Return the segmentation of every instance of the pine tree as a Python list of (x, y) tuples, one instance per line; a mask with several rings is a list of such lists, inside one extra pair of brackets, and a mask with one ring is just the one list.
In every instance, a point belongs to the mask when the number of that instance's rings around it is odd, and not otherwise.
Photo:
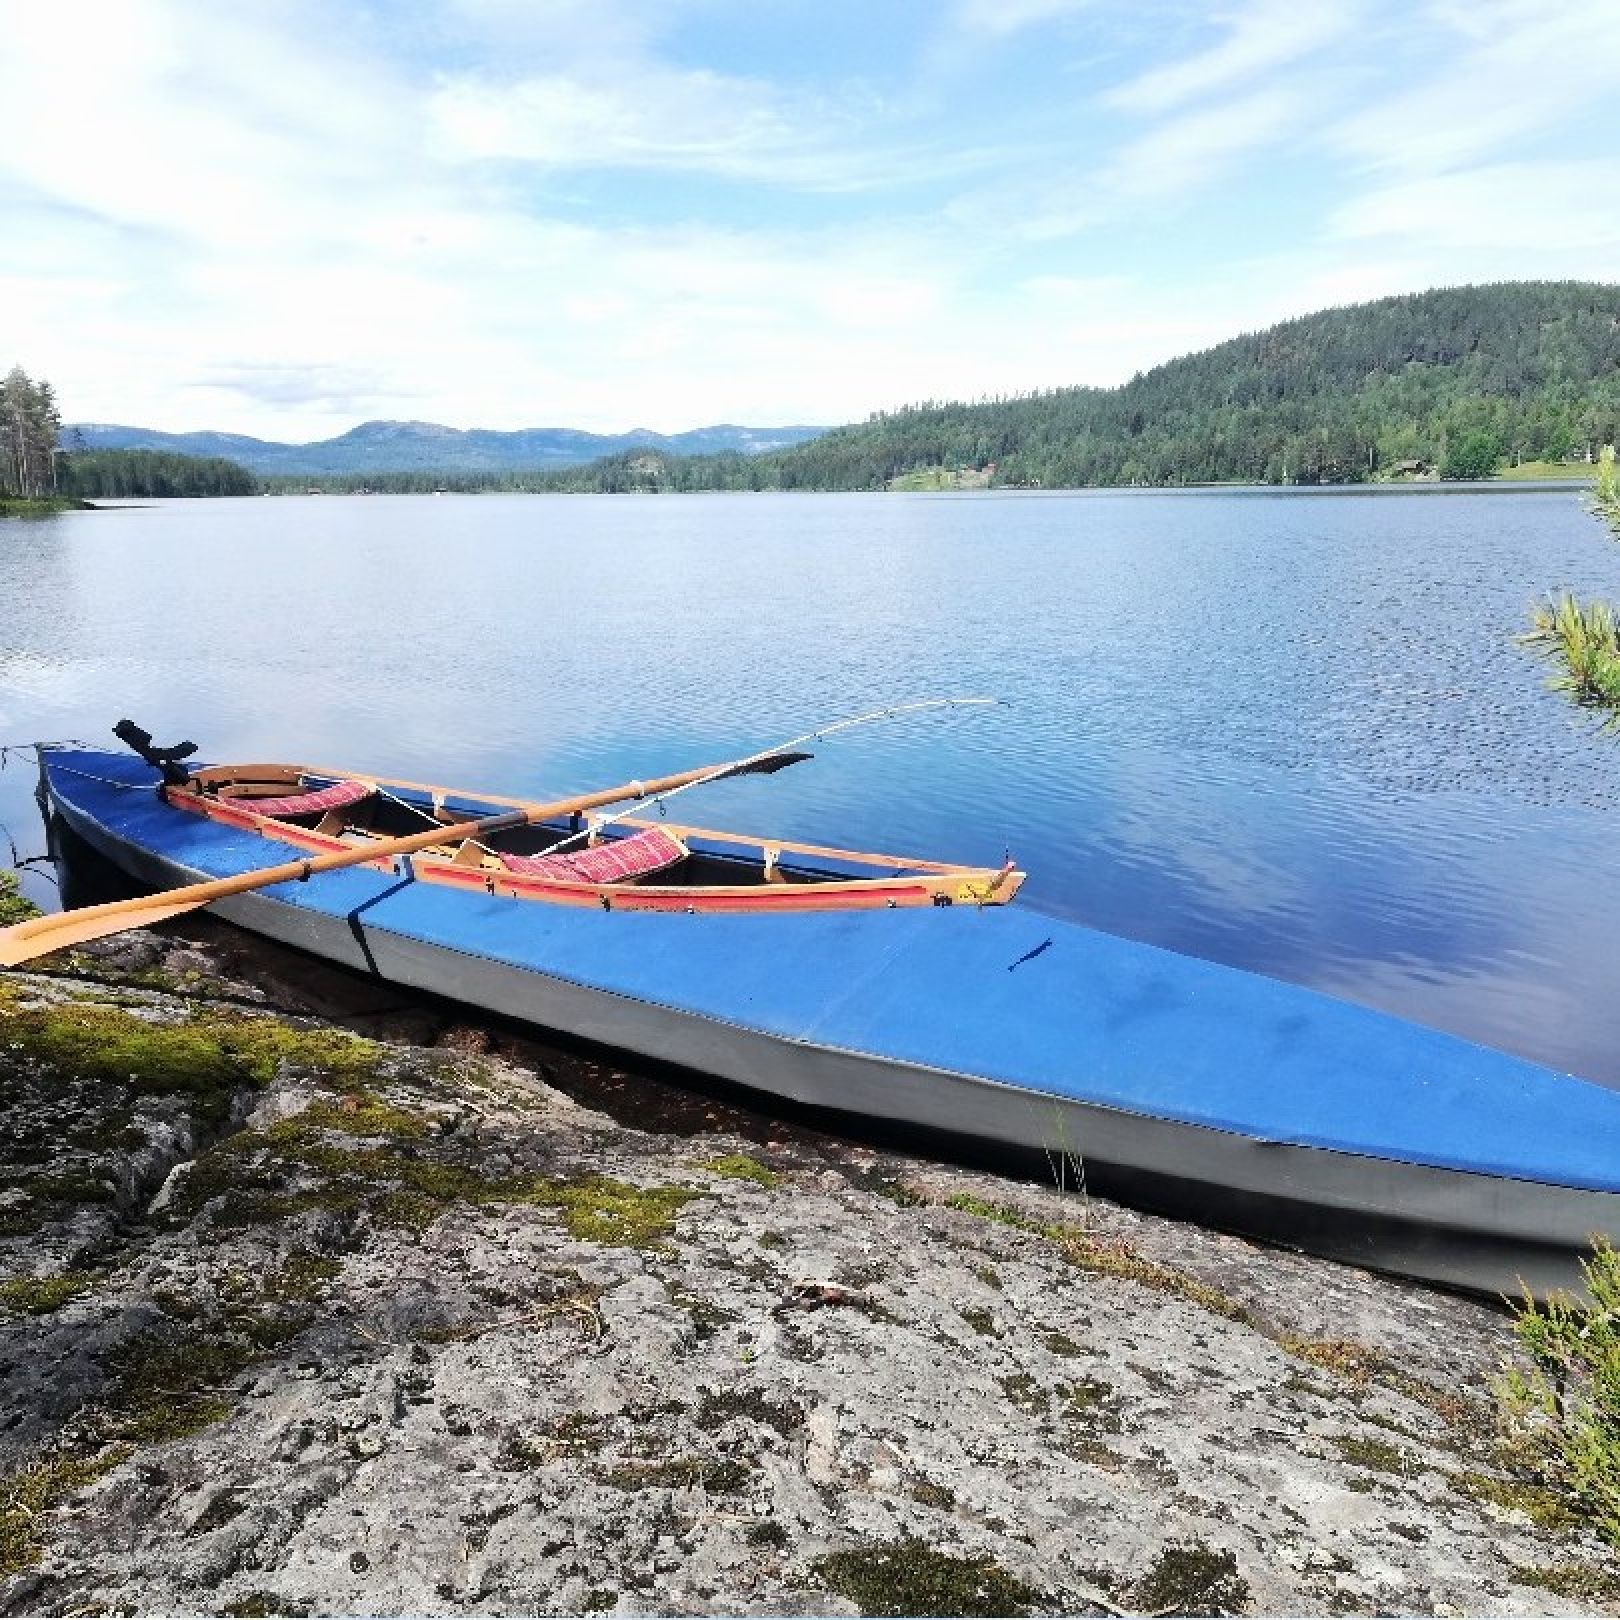
[(0, 495), (38, 498), (54, 492), (56, 485), (56, 457), (60, 420), (50, 383), (30, 379), (20, 366), (15, 366), (0, 382)]

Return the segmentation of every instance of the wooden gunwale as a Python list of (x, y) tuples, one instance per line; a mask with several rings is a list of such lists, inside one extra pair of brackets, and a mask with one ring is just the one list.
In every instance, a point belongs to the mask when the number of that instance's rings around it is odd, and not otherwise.
[[(906, 872), (973, 875), (994, 874), (998, 868), (970, 868), (950, 863), (774, 838), (761, 838), (680, 822), (626, 817), (620, 824), (634, 828), (660, 827), (680, 838), (690, 836), (745, 848), (775, 849), (784, 854), (828, 857), (867, 865), (903, 868)], [(288, 786), (298, 785), (307, 777), (363, 781), (385, 789), (399, 788), (432, 796), (437, 804), (453, 798), (504, 808), (532, 810), (542, 805), (543, 801), (348, 772), (325, 767), (253, 764), (242, 766), (217, 766), (195, 771), (192, 779), (208, 787), (216, 779), (232, 782), (255, 772), (254, 780), (273, 781), (278, 778)]]
[[(696, 837), (724, 845), (786, 855), (832, 858), (858, 865), (899, 869), (879, 878), (836, 879), (823, 882), (687, 886), (574, 882), (515, 873), (492, 865), (458, 863), (454, 859), (454, 823), (447, 825), (444, 852), (419, 852), (414, 871), (423, 880), (510, 898), (638, 911), (797, 911), (876, 908), (951, 903), (1001, 904), (1013, 898), (1025, 875), (1011, 868), (968, 867), (787, 840), (758, 838), (671, 822), (626, 818), (620, 825), (637, 828), (660, 827), (680, 838)], [(251, 781), (285, 787), (310, 778), (357, 780), (429, 795), (437, 813), (448, 798), (500, 808), (535, 809), (544, 802), (306, 766), (253, 764), (208, 767), (193, 774), (196, 787), (233, 786)], [(355, 850), (355, 842), (252, 812), (252, 795), (215, 796), (184, 788), (164, 788), (164, 796), (173, 806), (298, 847), (326, 853)], [(382, 870), (395, 870), (392, 856), (361, 864)]]

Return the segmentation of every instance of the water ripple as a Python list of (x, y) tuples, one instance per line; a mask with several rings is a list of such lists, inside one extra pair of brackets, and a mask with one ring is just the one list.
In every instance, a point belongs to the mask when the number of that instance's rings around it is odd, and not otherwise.
[[(1610, 820), (1620, 785), (1620, 750), (1552, 694), (1512, 638), (1548, 587), (1613, 593), (1618, 556), (1572, 494), (1273, 497), (1242, 493), (962, 498), (810, 497), (334, 499), (175, 503), (8, 529), (0, 556), (0, 737), (100, 733), (125, 712), (157, 731), (194, 734), (212, 756), (301, 757), (512, 792), (566, 791), (733, 755), (873, 704), (946, 692), (993, 691), (1010, 706), (854, 733), (827, 743), (812, 766), (715, 787), (691, 813), (776, 834), (989, 862), (1011, 850), (1031, 872), (1026, 902), (1148, 941), (1300, 981), (1620, 1084), (1620, 1021), (1608, 917), (1620, 867)], [(28, 825), (31, 774), (15, 767), (0, 778), (0, 820)]]

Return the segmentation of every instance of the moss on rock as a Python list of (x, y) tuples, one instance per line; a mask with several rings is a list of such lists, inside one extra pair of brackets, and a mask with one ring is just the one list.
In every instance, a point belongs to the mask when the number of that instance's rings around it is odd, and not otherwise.
[(1211, 1616), (1239, 1614), (1247, 1606), (1250, 1596), (1249, 1582), (1240, 1575), (1234, 1553), (1197, 1542), (1166, 1545), (1145, 1576), (1130, 1589), (1130, 1608), (1135, 1612), (1156, 1615), (1188, 1615)]
[(1022, 1616), (1041, 1600), (1038, 1592), (1012, 1576), (987, 1556), (959, 1557), (943, 1552), (914, 1536), (831, 1554), (816, 1562), (815, 1572), (830, 1590), (856, 1604), (864, 1616)]
[(49, 1314), (88, 1292), (99, 1279), (97, 1274), (89, 1272), (65, 1272), (51, 1277), (18, 1277), (0, 1283), (0, 1306), (18, 1314), (37, 1315)]
[(695, 1456), (679, 1456), (655, 1461), (628, 1461), (611, 1469), (603, 1475), (605, 1483), (624, 1491), (700, 1488), (711, 1494), (736, 1494), (745, 1489), (754, 1477), (754, 1470), (737, 1459), (714, 1459)]
[(645, 1188), (598, 1174), (571, 1180), (543, 1177), (494, 1177), (449, 1155), (455, 1149), (432, 1140), (426, 1118), (390, 1104), (359, 1087), (345, 1097), (317, 1101), (298, 1114), (226, 1139), (188, 1166), (168, 1212), (175, 1223), (189, 1220), (209, 1206), (212, 1218), (225, 1228), (274, 1223), (316, 1208), (353, 1217), (365, 1213), (383, 1222), (423, 1231), (456, 1204), (492, 1206), (531, 1204), (555, 1209), (572, 1237), (613, 1246), (655, 1247), (665, 1239), (682, 1207), (700, 1194), (695, 1188), (667, 1185)]
[(781, 1181), (780, 1175), (749, 1155), (741, 1154), (728, 1154), (708, 1161), (700, 1167), (708, 1173), (722, 1178), (748, 1180), (768, 1189), (776, 1187)]
[(1574, 1602), (1591, 1605), (1620, 1603), (1620, 1573), (1583, 1563), (1573, 1562), (1548, 1566), (1510, 1564), (1511, 1578), (1518, 1584), (1539, 1588)]
[(1371, 1437), (1354, 1435), (1334, 1436), (1334, 1442), (1345, 1462), (1370, 1471), (1404, 1476), (1414, 1471), (1415, 1460), (1399, 1447)]
[(607, 1176), (592, 1175), (573, 1182), (538, 1178), (526, 1187), (512, 1186), (507, 1200), (496, 1194), (496, 1200), (537, 1204), (557, 1210), (572, 1237), (612, 1246), (646, 1248), (658, 1246), (666, 1238), (682, 1208), (700, 1194), (695, 1189), (670, 1185), (642, 1188)]
[(145, 1095), (184, 1096), (203, 1118), (224, 1119), (238, 1093), (267, 1086), (285, 1064), (344, 1088), (375, 1075), (384, 1050), (374, 1043), (335, 1030), (301, 1030), (270, 1019), (207, 1011), (176, 1020), (141, 1015), (126, 1008), (74, 1002), (25, 1006), (12, 989), (0, 1003), (0, 1070), (27, 1068), (51, 1078)]
[(1581, 1524), (1580, 1515), (1560, 1492), (1537, 1480), (1518, 1478), (1500, 1478), (1475, 1470), (1466, 1470), (1447, 1474), (1447, 1482), (1457, 1494), (1487, 1503), (1510, 1512), (1520, 1513), (1539, 1528), (1551, 1530), (1569, 1530)]

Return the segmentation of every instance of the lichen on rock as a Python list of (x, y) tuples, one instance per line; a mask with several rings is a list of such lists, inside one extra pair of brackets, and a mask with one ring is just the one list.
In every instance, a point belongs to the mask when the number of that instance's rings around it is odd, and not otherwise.
[(1490, 1387), (1512, 1335), (1493, 1309), (1011, 1178), (911, 1159), (681, 1094), (595, 1054), (456, 1023), (426, 1005), (375, 1008), (375, 990), (204, 926), (188, 942), (151, 936), (0, 979), (0, 1387), (0, 1612), (484, 1613), (1572, 1612), (1620, 1601), (1611, 1554), (1576, 1515), (1552, 1512), (1495, 1446)]

